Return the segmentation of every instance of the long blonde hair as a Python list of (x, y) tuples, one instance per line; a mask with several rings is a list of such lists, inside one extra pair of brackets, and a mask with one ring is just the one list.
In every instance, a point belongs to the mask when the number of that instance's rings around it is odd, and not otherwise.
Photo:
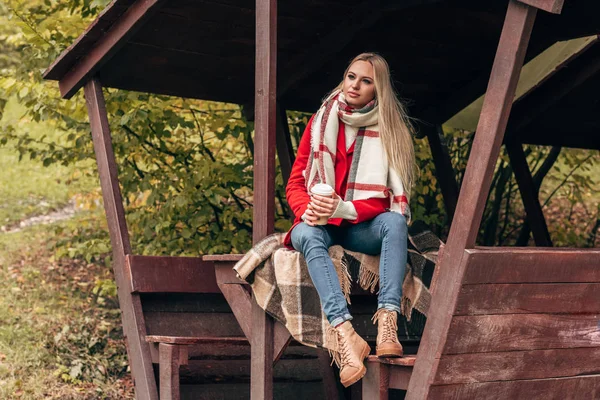
[[(412, 136), (414, 129), (409, 119), (405, 108), (398, 98), (392, 85), (389, 67), (387, 61), (381, 56), (375, 53), (362, 53), (355, 57), (349, 64), (344, 73), (344, 80), (349, 70), (351, 65), (357, 61), (366, 61), (373, 65), (375, 89), (375, 94), (379, 109), (379, 128), (381, 140), (387, 156), (390, 167), (394, 169), (402, 181), (408, 199), (415, 179), (416, 161)], [(343, 80), (333, 91), (343, 89)]]

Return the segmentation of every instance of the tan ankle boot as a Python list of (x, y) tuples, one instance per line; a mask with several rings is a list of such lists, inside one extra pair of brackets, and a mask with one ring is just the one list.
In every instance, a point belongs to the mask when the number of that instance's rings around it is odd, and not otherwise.
[(378, 326), (378, 333), (376, 343), (376, 355), (379, 357), (401, 357), (403, 354), (403, 349), (398, 340), (397, 331), (398, 330), (397, 323), (397, 312), (381, 308), (376, 312), (372, 319), (374, 324), (377, 322)]
[(348, 387), (363, 378), (366, 373), (366, 368), (363, 362), (370, 352), (370, 348), (366, 341), (361, 338), (355, 331), (349, 321), (346, 321), (334, 329), (337, 343), (337, 352), (330, 352), (333, 356), (333, 361), (337, 364), (340, 369), (340, 381), (344, 387)]

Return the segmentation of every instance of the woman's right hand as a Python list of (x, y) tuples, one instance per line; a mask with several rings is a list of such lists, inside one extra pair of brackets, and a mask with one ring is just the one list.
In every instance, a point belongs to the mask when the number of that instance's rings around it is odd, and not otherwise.
[(306, 224), (310, 226), (316, 226), (319, 218), (320, 217), (316, 215), (314, 211), (309, 208), (307, 208), (304, 214), (303, 219)]

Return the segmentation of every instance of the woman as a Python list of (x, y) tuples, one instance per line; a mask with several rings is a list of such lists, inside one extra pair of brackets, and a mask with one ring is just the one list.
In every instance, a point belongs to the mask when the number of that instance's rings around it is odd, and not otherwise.
[[(378, 309), (372, 320), (378, 324), (376, 355), (402, 357), (403, 351), (397, 337), (397, 314), (400, 310), (400, 301), (407, 254), (407, 221), (411, 217), (408, 205), (409, 192), (413, 182), (415, 166), (411, 126), (402, 105), (395, 95), (391, 82), (388, 64), (381, 56), (373, 53), (362, 53), (352, 61), (345, 72), (343, 80), (326, 98), (318, 112), (311, 118), (304, 133), (286, 190), (287, 199), (296, 216), (296, 221), (286, 239), (286, 244), (301, 252), (305, 258), (311, 278), (318, 292), (324, 312), (336, 333), (340, 351), (334, 358), (340, 369), (341, 382), (346, 387), (361, 379), (367, 371), (363, 363), (371, 348), (352, 328), (351, 317), (328, 251), (330, 245), (339, 244), (349, 250), (375, 255), (380, 253), (380, 288), (378, 296)], [(309, 194), (316, 183), (326, 183), (336, 190), (332, 197)], [(326, 225), (318, 225), (319, 218), (328, 218)]]

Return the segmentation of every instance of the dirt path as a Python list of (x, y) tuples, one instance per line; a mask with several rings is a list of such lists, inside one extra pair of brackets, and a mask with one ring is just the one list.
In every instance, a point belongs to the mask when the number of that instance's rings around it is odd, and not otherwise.
[(76, 212), (75, 202), (72, 199), (65, 207), (47, 214), (34, 216), (30, 217), (10, 226), (0, 226), (0, 233), (13, 233), (18, 232), (30, 226), (53, 223), (59, 221), (68, 219), (73, 217)]

